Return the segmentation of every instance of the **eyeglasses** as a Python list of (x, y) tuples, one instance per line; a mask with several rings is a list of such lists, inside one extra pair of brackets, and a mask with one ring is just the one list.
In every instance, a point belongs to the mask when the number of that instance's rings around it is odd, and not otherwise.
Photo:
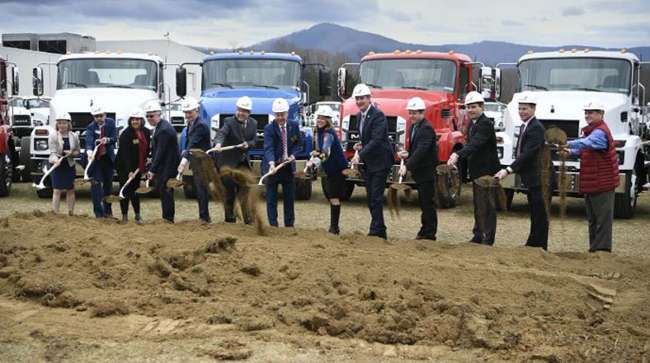
[(146, 118), (152, 118), (156, 115), (154, 114), (148, 114), (147, 113)]

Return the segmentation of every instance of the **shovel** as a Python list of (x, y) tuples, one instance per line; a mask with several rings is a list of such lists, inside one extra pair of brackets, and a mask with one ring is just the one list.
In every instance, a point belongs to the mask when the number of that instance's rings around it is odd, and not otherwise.
[(148, 179), (145, 181), (145, 185), (138, 188), (137, 188), (135, 192), (139, 194), (146, 194), (152, 191), (152, 189), (150, 186), (150, 179)]
[(93, 150), (86, 167), (84, 171), (84, 176), (82, 180), (78, 182), (82, 184), (89, 182), (90, 182), (91, 179), (88, 174), (90, 167), (93, 163), (95, 159), (95, 157), (101, 144), (97, 144)]
[(56, 160), (56, 162), (47, 170), (46, 170), (39, 183), (38, 184), (34, 183), (31, 186), (40, 190), (46, 188), (46, 186), (44, 182), (49, 175), (57, 168), (66, 157), (67, 156), (63, 156)]
[(300, 179), (303, 179), (308, 180), (312, 178), (314, 174), (308, 174), (310, 168), (317, 168), (320, 164), (320, 159), (316, 157), (312, 157), (306, 164), (305, 168), (301, 171), (296, 172), (296, 177)]
[(261, 177), (257, 185), (261, 186), (262, 184), (263, 186), (263, 181), (269, 176), (273, 175), (274, 174), (280, 169), (286, 165), (293, 161), (294, 160), (286, 160), (274, 168), (272, 169)]
[[(406, 191), (411, 189), (409, 185), (403, 184), (403, 177), (404, 176), (400, 175), (397, 183), (393, 182), (390, 186), (389, 195), (389, 199), (388, 199), (390, 210), (399, 216), (400, 212), (400, 202), (398, 194), (398, 191)], [(404, 159), (402, 158), (400, 162), (400, 170), (404, 165)]]
[[(351, 178), (356, 178), (360, 177), (360, 173), (357, 169), (357, 164), (355, 163), (350, 162), (350, 168), (342, 170), (342, 174), (344, 175)], [(358, 157), (359, 153), (356, 149), (355, 152), (353, 159), (359, 158)]]
[(118, 196), (113, 195), (105, 196), (104, 201), (110, 204), (117, 202), (126, 198), (123, 193), (126, 187), (127, 186), (137, 177), (140, 171), (140, 169), (136, 169), (133, 173), (133, 175), (127, 179), (127, 180), (120, 190)]

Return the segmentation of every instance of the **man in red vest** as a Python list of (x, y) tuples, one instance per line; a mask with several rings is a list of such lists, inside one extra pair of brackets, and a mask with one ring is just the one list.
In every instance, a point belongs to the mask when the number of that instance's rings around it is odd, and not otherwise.
[(573, 140), (568, 143), (569, 152), (573, 155), (579, 155), (581, 160), (579, 188), (585, 199), (587, 217), (589, 221), (589, 234), (590, 252), (603, 251), (612, 252), (612, 231), (615, 190), (619, 184), (619, 176), (618, 159), (612, 135), (607, 125), (603, 120), (604, 106), (597, 102), (590, 102), (583, 107), (588, 125), (582, 129), (583, 138)]

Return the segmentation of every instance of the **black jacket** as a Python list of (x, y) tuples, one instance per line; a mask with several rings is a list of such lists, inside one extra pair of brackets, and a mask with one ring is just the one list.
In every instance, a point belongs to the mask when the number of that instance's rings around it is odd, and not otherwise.
[(519, 174), (524, 184), (529, 187), (537, 187), (541, 185), (541, 159), (545, 140), (544, 136), (545, 132), (545, 128), (534, 116), (529, 122), (523, 134), (519, 136), (520, 153), (517, 156), (515, 161), (510, 166), (514, 173)]
[[(360, 138), (363, 148), (359, 151), (359, 155), (364, 164), (366, 171), (370, 173), (385, 170), (389, 170), (393, 164), (394, 157), (388, 135), (388, 127), (386, 118), (382, 111), (377, 108), (373, 105), (371, 105), (365, 120), (361, 120), (361, 111), (357, 115), (358, 122), (361, 133)], [(363, 122), (363, 128), (360, 127)]]
[[(116, 169), (118, 174), (118, 178), (121, 182), (128, 180), (128, 174), (138, 168), (139, 160), (139, 140), (133, 128), (129, 126), (123, 131), (119, 137), (118, 151), (116, 158)], [(145, 158), (148, 157), (151, 147), (151, 131), (143, 127), (142, 129), (144, 136), (148, 143), (148, 149), (145, 154)], [(140, 170), (141, 174), (144, 174), (145, 170)]]
[(500, 162), (498, 156), (496, 138), (493, 122), (483, 114), (477, 120), (470, 125), (468, 133), (468, 141), (461, 150), (456, 153), (461, 157), (468, 160), (468, 165), (470, 178), (473, 180), (486, 175), (494, 175), (500, 168)]
[(254, 148), (257, 140), (257, 123), (255, 119), (249, 117), (246, 122), (245, 129), (238, 120), (233, 117), (228, 117), (223, 121), (224, 123), (220, 130), (218, 131), (214, 140), (214, 144), (221, 144), (222, 147), (241, 144), (245, 141), (248, 145), (249, 149), (236, 148), (231, 150), (224, 151), (216, 155), (217, 163), (219, 167), (227, 166), (235, 168), (243, 164), (248, 166), (250, 164), (248, 150)]
[(408, 131), (408, 135), (414, 135), (410, 140), (410, 144), (408, 148), (409, 156), (406, 162), (406, 167), (411, 173), (413, 178), (417, 183), (429, 181), (433, 180), (435, 176), (435, 170), (438, 163), (438, 153), (435, 133), (429, 122), (425, 118), (421, 121), (414, 123)]
[(150, 171), (155, 174), (157, 179), (164, 182), (168, 179), (176, 176), (180, 159), (177, 135), (175, 130), (168, 121), (162, 119), (154, 130), (151, 144), (152, 152), (152, 161)]

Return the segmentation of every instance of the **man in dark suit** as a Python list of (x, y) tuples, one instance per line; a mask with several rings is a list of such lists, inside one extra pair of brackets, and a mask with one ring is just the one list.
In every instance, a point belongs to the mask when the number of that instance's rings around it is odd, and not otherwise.
[[(224, 120), (222, 126), (217, 133), (215, 139), (215, 148), (218, 153), (217, 162), (219, 167), (229, 167), (235, 169), (243, 169), (250, 171), (251, 167), (248, 153), (248, 149), (254, 147), (257, 139), (257, 124), (256, 120), (250, 117), (253, 105), (252, 101), (249, 97), (245, 96), (238, 99), (236, 103), (236, 112), (234, 117), (229, 117)], [(248, 192), (248, 187), (239, 185), (230, 178), (224, 176), (222, 179), (226, 193), (226, 197), (224, 202), (225, 222), (230, 223), (236, 223), (236, 218), (234, 212), (234, 203), (237, 195), (240, 195), (240, 201), (245, 199)], [(252, 224), (252, 217), (249, 212), (245, 207), (246, 203), (240, 203), (242, 206), (242, 212), (245, 224)], [(237, 148), (223, 151), (220, 149), (225, 146), (237, 146)]]
[(546, 204), (542, 191), (542, 154), (545, 141), (545, 128), (535, 117), (536, 101), (532, 92), (525, 92), (518, 101), (518, 109), (520, 118), (523, 122), (521, 126), (516, 146), (516, 159), (509, 167), (500, 170), (494, 177), (502, 179), (511, 173), (519, 174), (523, 183), (527, 188), (527, 195), (530, 211), (531, 226), (526, 246), (540, 247), (547, 251), (548, 243), (548, 235), (549, 223)]
[(399, 156), (407, 160), (404, 166), (400, 168), (399, 175), (405, 176), (408, 169), (417, 184), (418, 196), (418, 201), (422, 212), (421, 217), (421, 227), (415, 239), (423, 239), (436, 240), (437, 224), (437, 216), (434, 199), (436, 167), (438, 163), (438, 155), (435, 133), (424, 114), (426, 107), (424, 101), (417, 96), (408, 101), (407, 108), (411, 125), (408, 131), (409, 139), (409, 145), (406, 151), (400, 151)]
[(180, 161), (177, 134), (172, 125), (167, 121), (161, 119), (161, 109), (160, 105), (157, 101), (153, 101), (145, 106), (146, 117), (149, 124), (154, 127), (151, 144), (152, 156), (152, 160), (147, 175), (147, 179), (154, 180), (159, 192), (160, 196), (162, 211), (162, 217), (166, 220), (173, 223), (175, 214), (174, 190), (166, 186), (167, 180), (176, 176), (176, 167)]
[(484, 100), (480, 93), (473, 91), (467, 94), (465, 100), (466, 110), (471, 120), (468, 135), (468, 140), (462, 149), (457, 152), (452, 153), (448, 161), (448, 165), (455, 166), (460, 158), (467, 159), (470, 177), (473, 181), (474, 214), (475, 220), (471, 242), (489, 245), (493, 245), (496, 231), (496, 204), (494, 188), (485, 188), (477, 185), (476, 179), (485, 176), (492, 176), (501, 168), (497, 152), (497, 145), (493, 122), (483, 114)]
[[(206, 151), (211, 148), (210, 131), (208, 124), (202, 121), (199, 117), (199, 103), (191, 97), (187, 97), (182, 104), (182, 108), (187, 124), (185, 132), (186, 136), (185, 148), (181, 152), (182, 159), (177, 171), (181, 174), (184, 170), (190, 157), (190, 149), (199, 149)], [(202, 179), (200, 173), (193, 173), (193, 182), (199, 209), (199, 217), (202, 223), (210, 223), (208, 191), (208, 181)]]
[(85, 144), (87, 159), (89, 163), (93, 158), (93, 151), (97, 144), (99, 145), (92, 164), (88, 172), (91, 179), (91, 194), (94, 213), (97, 218), (113, 218), (111, 204), (104, 201), (104, 197), (112, 194), (112, 186), (114, 171), (115, 152), (114, 149), (118, 139), (118, 134), (114, 120), (106, 117), (105, 113), (100, 106), (94, 105), (90, 111), (94, 119), (87, 127), (85, 137)]
[[(271, 226), (278, 227), (277, 200), (278, 185), (282, 184), (284, 208), (284, 227), (293, 227), (295, 220), (294, 208), (295, 192), (295, 154), (300, 151), (302, 143), (298, 122), (288, 120), (289, 104), (285, 99), (279, 98), (274, 100), (272, 110), (275, 116), (275, 120), (264, 127), (264, 155), (262, 165), (262, 174), (269, 172), (274, 173), (266, 179), (267, 215)], [(290, 164), (278, 169), (278, 165), (288, 160)]]
[(359, 128), (360, 140), (354, 147), (358, 152), (358, 156), (353, 157), (352, 163), (358, 163), (363, 162), (364, 170), (364, 179), (366, 188), (368, 205), (371, 215), (371, 222), (368, 235), (387, 239), (387, 234), (383, 214), (384, 192), (388, 175), (393, 164), (394, 159), (388, 136), (387, 120), (383, 112), (371, 104), (371, 93), (369, 87), (364, 84), (357, 84), (353, 91), (353, 96), (360, 111), (357, 115)]

